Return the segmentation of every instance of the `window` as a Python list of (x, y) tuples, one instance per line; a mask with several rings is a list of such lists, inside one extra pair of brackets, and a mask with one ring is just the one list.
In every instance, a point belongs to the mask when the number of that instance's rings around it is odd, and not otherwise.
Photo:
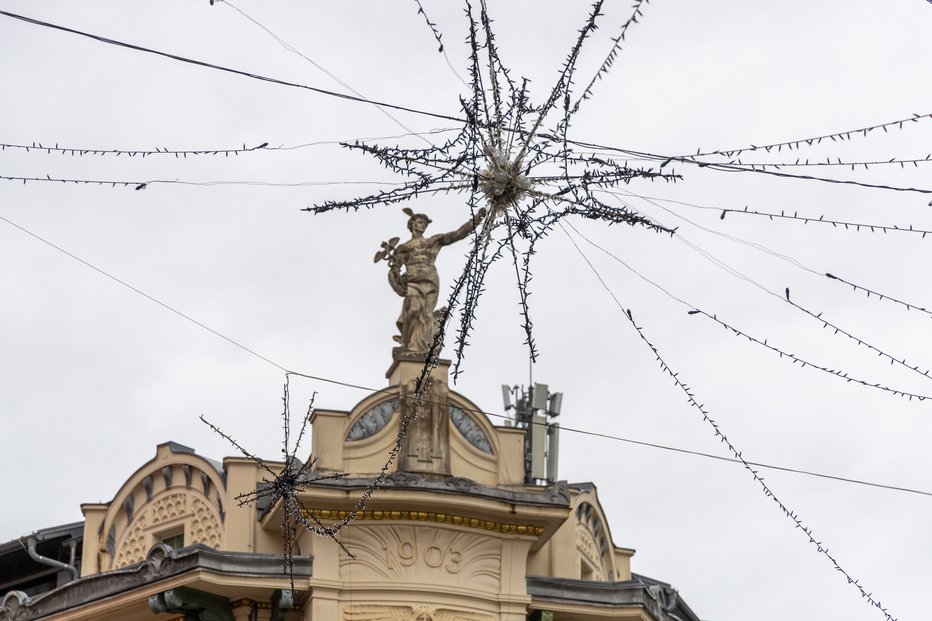
[(184, 547), (184, 536), (183, 532), (162, 537), (160, 542), (169, 546), (174, 549), (179, 549)]

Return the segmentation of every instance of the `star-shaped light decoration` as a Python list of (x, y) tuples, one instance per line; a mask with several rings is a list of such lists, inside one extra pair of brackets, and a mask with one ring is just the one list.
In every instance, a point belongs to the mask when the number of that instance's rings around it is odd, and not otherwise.
[(594, 30), (604, 1), (596, 1), (544, 104), (535, 107), (529, 99), (527, 78), (516, 83), (500, 59), (485, 1), (481, 0), (477, 18), (472, 4), (466, 0), (470, 50), (469, 83), (471, 96), (460, 98), (463, 125), (451, 140), (424, 148), (407, 148), (355, 142), (343, 146), (369, 154), (390, 170), (408, 179), (397, 187), (366, 196), (325, 202), (305, 209), (316, 214), (337, 210), (355, 210), (406, 202), (420, 195), (455, 192), (464, 195), (473, 218), (485, 206), (488, 212), (474, 233), (464, 270), (455, 283), (446, 308), (461, 304), (454, 378), (458, 373), (488, 269), (497, 259), (510, 254), (515, 269), (526, 338), (532, 360), (537, 358), (527, 301), (531, 258), (538, 240), (547, 235), (562, 218), (573, 215), (614, 224), (641, 226), (657, 232), (673, 233), (631, 209), (605, 204), (595, 193), (637, 179), (673, 181), (679, 177), (658, 168), (637, 168), (612, 158), (574, 151), (566, 136), (573, 117), (590, 93), (596, 80), (609, 69), (628, 28), (640, 15), (641, 0), (634, 4), (634, 13), (624, 25), (610, 54), (589, 86), (573, 101), (572, 84), (580, 49)]
[(286, 373), (284, 386), (282, 419), (284, 434), (282, 453), (284, 466), (272, 465), (247, 450), (229, 435), (202, 416), (201, 421), (226, 440), (243, 455), (265, 470), (268, 476), (264, 476), (256, 490), (238, 494), (235, 498), (240, 506), (261, 502), (262, 506), (273, 507), (281, 500), (283, 512), (282, 530), (283, 552), (283, 572), (289, 576), (292, 602), (295, 593), (294, 576), (294, 559), (297, 549), (297, 534), (300, 527), (315, 534), (332, 538), (350, 557), (355, 558), (335, 536), (346, 523), (337, 523), (326, 527), (312, 511), (308, 510), (298, 496), (299, 492), (315, 481), (340, 478), (346, 474), (312, 474), (313, 460), (303, 464), (296, 456), (307, 430), (313, 411), (314, 396), (310, 401), (307, 411), (302, 419), (297, 439), (291, 447), (291, 425), (289, 383), (291, 373)]

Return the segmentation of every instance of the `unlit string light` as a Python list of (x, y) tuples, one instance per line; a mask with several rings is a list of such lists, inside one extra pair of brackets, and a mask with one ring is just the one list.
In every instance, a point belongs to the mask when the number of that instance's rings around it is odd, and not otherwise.
[[(525, 337), (532, 363), (537, 355), (528, 300), (532, 257), (537, 242), (562, 218), (573, 215), (613, 224), (622, 223), (661, 232), (670, 232), (641, 214), (604, 204), (594, 194), (597, 189), (615, 187), (639, 178), (671, 182), (680, 178), (674, 173), (630, 166), (611, 157), (578, 156), (567, 149), (566, 133), (572, 116), (571, 89), (581, 49), (595, 29), (603, 2), (595, 1), (542, 106), (530, 105), (526, 80), (515, 81), (501, 59), (485, 0), (478, 0), (478, 10), (467, 0), (470, 96), (461, 100), (461, 108), (467, 119), (460, 132), (443, 143), (422, 149), (352, 143), (345, 146), (376, 158), (386, 169), (410, 179), (399, 187), (356, 198), (326, 201), (307, 208), (310, 213), (320, 214), (335, 210), (350, 211), (405, 202), (434, 187), (465, 193), (470, 213), (475, 217), (483, 206), (489, 209), (472, 234), (471, 262), (463, 286), (463, 296), (455, 347), (454, 380), (459, 375), (487, 273), (494, 262), (510, 252), (515, 269)], [(553, 130), (545, 130), (545, 124), (562, 101), (563, 109)], [(535, 166), (558, 166), (561, 174), (531, 174)]]
[(917, 123), (923, 120), (932, 119), (932, 113), (927, 114), (914, 114), (907, 118), (890, 121), (870, 126), (812, 137), (762, 145), (751, 145), (741, 148), (716, 150), (703, 152), (698, 149), (694, 155), (684, 155), (685, 158), (719, 155), (730, 158), (745, 152), (764, 151), (768, 153), (775, 151), (779, 153), (784, 149), (791, 150), (798, 150), (805, 147), (816, 146), (827, 140), (833, 142), (848, 141), (859, 136), (865, 137), (870, 133), (881, 129), (885, 134), (891, 129), (902, 129), (907, 123)]
[[(856, 232), (910, 233), (919, 234), (924, 238), (928, 234), (932, 234), (932, 230), (919, 228), (912, 225), (887, 225), (831, 219), (826, 219), (823, 214), (818, 217), (810, 216), (800, 216), (797, 210), (791, 214), (782, 209), (779, 213), (751, 209), (747, 206), (741, 209), (717, 207), (670, 199), (646, 196), (630, 192), (626, 192), (624, 196), (638, 198), (674, 215), (707, 232), (753, 247), (782, 258), (787, 258), (757, 244), (704, 227), (660, 205), (656, 201), (661, 201), (693, 208), (713, 211), (720, 214), (718, 218), (723, 219), (729, 214), (741, 214), (765, 217), (771, 220), (782, 219), (801, 222), (805, 224), (813, 223), (830, 225), (834, 227)], [(802, 268), (814, 274), (819, 274), (816, 270)], [(803, 267), (797, 260), (791, 260), (798, 267)], [(621, 196), (618, 192), (605, 191), (610, 194)]]
[(605, 59), (595, 74), (573, 106), (572, 110), (574, 114), (579, 108), (582, 102), (590, 98), (596, 82), (602, 79), (611, 70), (617, 57), (621, 50), (627, 34), (628, 29), (633, 25), (637, 23), (639, 18), (643, 17), (642, 5), (648, 4), (649, 0), (635, 0), (632, 6), (632, 13), (629, 17), (622, 25), (619, 33), (612, 41), (613, 45)]
[(291, 428), (289, 382), (291, 373), (285, 373), (282, 420), (283, 424), (282, 465), (281, 469), (274, 468), (264, 460), (244, 448), (241, 444), (202, 415), (200, 420), (268, 474), (255, 491), (236, 494), (235, 499), (240, 507), (257, 503), (261, 500), (271, 506), (281, 501), (284, 512), (281, 529), (282, 533), (284, 566), (282, 571), (289, 576), (291, 592), (295, 593), (294, 572), (294, 557), (297, 546), (296, 535), (296, 525), (302, 526), (310, 532), (333, 539), (339, 547), (351, 557), (355, 558), (340, 540), (335, 537), (336, 533), (327, 528), (305, 508), (298, 494), (310, 484), (321, 481), (339, 479), (345, 477), (344, 473), (323, 474), (311, 473), (314, 462), (301, 463), (297, 455), (307, 431), (313, 411), (314, 396), (312, 396), (306, 413), (302, 418), (298, 436), (293, 445), (290, 440)]
[(614, 292), (608, 285), (573, 238), (567, 232), (567, 236), (577, 251), (635, 330), (643, 342), (649, 347), (663, 372), (673, 379), (675, 385), (686, 395), (688, 404), (699, 411), (704, 422), (708, 424), (717, 438), (723, 443), (734, 458), (741, 463), (759, 485), (765, 496), (774, 501), (784, 515), (791, 520), (803, 533), (816, 550), (830, 561), (836, 570), (844, 575), (848, 582), (856, 588), (864, 600), (882, 612), (887, 621), (897, 621), (884, 606), (861, 583), (845, 570), (823, 542), (816, 538), (811, 528), (805, 525), (798, 513), (793, 511), (779, 499), (751, 463), (745, 460), (741, 451), (736, 448), (724, 433), (716, 421), (712, 419), (704, 405), (699, 403), (693, 391), (667, 363), (653, 344), (647, 337), (642, 327), (637, 324), (630, 309), (624, 307)]
[(413, 395), (405, 398), (411, 400), (411, 407), (401, 416), (395, 442), (377, 476), (368, 483), (353, 507), (340, 521), (325, 526), (316, 514), (305, 506), (298, 495), (301, 490), (320, 480), (342, 478), (345, 474), (323, 475), (309, 474), (313, 461), (296, 468), (296, 454), (313, 411), (313, 398), (304, 419), (294, 449), (289, 450), (290, 427), (289, 396), (289, 377), (294, 376), (317, 379), (313, 376), (287, 370), (285, 376), (283, 422), (284, 439), (282, 452), (285, 457), (285, 467), (280, 473), (276, 473), (259, 458), (248, 452), (230, 436), (202, 417), (203, 421), (247, 457), (272, 474), (273, 478), (264, 480), (267, 488), (239, 495), (237, 498), (242, 505), (265, 497), (272, 503), (281, 500), (284, 514), (282, 530), (284, 541), (285, 569), (291, 573), (292, 591), (294, 590), (293, 576), (295, 537), (293, 522), (318, 535), (332, 538), (350, 558), (357, 558), (335, 536), (357, 518), (377, 489), (381, 488), (403, 446), (410, 423), (417, 418), (419, 408), (425, 403), (424, 396), (430, 393), (432, 385), (432, 373), (439, 363), (439, 355), (449, 319), (471, 272), (470, 267), (473, 257), (467, 259), (466, 267), (455, 283), (441, 317), (437, 331), (427, 352), (422, 370), (416, 379)]
[[(279, 370), (289, 375), (376, 394), (397, 395), (394, 391), (339, 380), (322, 376), (293, 371), (250, 348), (202, 323), (190, 316), (148, 294), (125, 281), (116, 277), (0, 215), (1, 220), (107, 278), (171, 312), (189, 322)], [(890, 490), (932, 497), (932, 491), (928, 491), (849, 478), (771, 464), (748, 462), (751, 466), (770, 469)], [(563, 431), (615, 441), (718, 460), (741, 463), (737, 460), (702, 452), (632, 439), (610, 434), (560, 425)], [(511, 420), (510, 416), (463, 406), (468, 411), (503, 420)], [(436, 403), (428, 399), (422, 399), (423, 403)]]
[[(581, 233), (572, 224), (567, 223), (574, 233), (589, 244), (623, 266), (641, 279), (650, 284), (672, 299), (689, 308), (688, 314), (693, 315), (700, 314), (713, 320), (732, 332), (768, 349), (799, 364), (804, 368), (808, 366), (831, 374), (851, 382), (886, 391), (901, 396), (923, 400), (932, 397), (903, 391), (852, 377), (845, 372), (816, 364), (799, 358), (769, 344), (767, 339), (761, 340), (747, 334), (679, 297), (654, 281), (646, 277), (612, 252), (597, 244)], [(899, 358), (886, 352), (824, 318), (822, 314), (817, 314), (791, 300), (788, 287), (783, 298), (763, 286), (724, 264), (719, 264), (732, 274), (749, 282), (766, 293), (785, 301), (789, 305), (821, 323), (824, 328), (831, 328), (836, 334), (840, 334), (875, 353), (889, 362), (906, 368), (928, 379), (932, 379), (929, 370), (923, 371), (917, 366), (910, 366), (904, 358)]]
[[(658, 201), (703, 209), (722, 211), (720, 207), (705, 206), (672, 199), (646, 196), (627, 192), (623, 194), (617, 191), (606, 190), (607, 194), (638, 198), (706, 232), (743, 245), (769, 255), (813, 275), (825, 277), (846, 284), (856, 291), (864, 292), (868, 298), (872, 296), (881, 301), (885, 300), (899, 305), (908, 310), (914, 310), (932, 317), (932, 312), (923, 306), (904, 301), (889, 295), (849, 281), (830, 273), (821, 272), (804, 264), (794, 257), (775, 251), (759, 243), (753, 242), (703, 226), (678, 213), (663, 206)], [(726, 267), (693, 244), (689, 243), (682, 235), (677, 235), (677, 239), (682, 241), (714, 263), (730, 272), (735, 273), (733, 269)], [(762, 286), (742, 275), (742, 278), (769, 292)], [(899, 227), (899, 231), (909, 230)]]
[(580, 147), (614, 153), (618, 153), (641, 160), (652, 160), (660, 163), (660, 170), (675, 162), (691, 165), (720, 172), (744, 172), (774, 176), (782, 178), (821, 182), (830, 184), (851, 185), (867, 188), (903, 192), (910, 192), (926, 194), (932, 194), (932, 189), (928, 188), (863, 182), (853, 179), (823, 177), (814, 175), (791, 173), (778, 170), (769, 170), (758, 167), (695, 159), (699, 156), (672, 156), (605, 145), (597, 143), (578, 140), (567, 140), (567, 142)]
[(436, 23), (431, 21), (424, 9), (420, 1), (421, 0), (414, 0), (418, 8), (417, 13), (423, 17), (427, 26), (431, 31), (438, 46), (438, 52), (443, 53), (444, 51), (444, 45), (442, 41), (442, 36), (438, 29)]
[(737, 336), (742, 337), (779, 355), (781, 359), (785, 357), (803, 368), (810, 367), (837, 377), (846, 381), (851, 382), (890, 393), (896, 396), (906, 397), (911, 401), (914, 397), (920, 401), (932, 398), (932, 396), (902, 390), (850, 376), (847, 372), (827, 367), (808, 361), (774, 346), (768, 343), (768, 339), (759, 339), (735, 327), (720, 319), (716, 315), (695, 307), (687, 314), (705, 316)]
[(840, 334), (855, 342), (859, 346), (864, 347), (874, 352), (880, 357), (889, 361), (891, 365), (895, 364), (908, 369), (928, 379), (932, 379), (929, 374), (930, 372), (927, 368), (924, 372), (916, 365), (911, 365), (907, 363), (905, 358), (898, 358), (885, 352), (824, 318), (822, 313), (816, 313), (798, 304), (790, 298), (790, 289), (786, 288), (785, 300), (793, 307), (815, 319), (819, 322), (823, 324), (823, 328), (829, 328), (833, 330), (836, 335)]
[[(193, 65), (217, 70), (275, 84), (302, 89), (337, 98), (463, 123), (470, 123), (476, 121), (365, 98), (261, 75), (229, 67), (218, 65), (112, 39), (5, 11), (0, 11), (2, 15), (28, 23), (90, 38), (100, 42), (160, 56)], [(693, 159), (704, 154), (699, 150), (695, 156), (666, 156), (658, 155), (652, 156), (666, 163), (673, 161), (686, 162), (715, 170), (735, 172), (750, 172), (829, 183), (854, 185), (868, 188), (927, 193), (932, 193), (932, 189), (872, 184), (853, 180), (824, 178), (807, 175), (798, 175), (772, 170), (763, 170), (697, 161)], [(917, 122), (932, 115), (926, 114), (865, 128), (807, 139), (730, 151), (721, 151), (721, 153), (737, 153), (741, 151), (781, 147), (811, 142), (816, 143), (825, 139), (841, 140), (849, 138), (859, 132), (865, 135), (872, 130), (880, 128), (901, 127), (908, 122)], [(559, 139), (561, 134), (563, 142), (585, 147), (629, 153), (637, 157), (646, 157), (652, 155), (588, 142), (568, 140), (565, 133), (566, 125), (558, 129), (557, 136), (542, 134), (541, 139)], [(528, 143), (534, 135), (533, 130), (527, 138)]]
[(884, 166), (898, 166), (903, 169), (910, 165), (916, 168), (921, 164), (932, 163), (932, 154), (928, 154), (926, 157), (909, 159), (891, 158), (887, 160), (859, 161), (843, 161), (839, 156), (833, 161), (827, 157), (825, 161), (812, 161), (808, 158), (804, 160), (800, 158), (793, 162), (745, 162), (737, 158), (730, 159), (728, 163), (751, 167), (763, 170), (770, 168), (779, 169), (787, 167), (847, 167), (854, 171), (862, 168), (869, 171), (871, 167)]
[(800, 221), (804, 224), (814, 223), (831, 225), (834, 227), (857, 232), (865, 231), (886, 233), (891, 232), (911, 233), (920, 234), (924, 239), (927, 234), (932, 234), (932, 230), (918, 228), (911, 225), (904, 227), (893, 225), (883, 225), (840, 220), (826, 219), (823, 214), (817, 217), (800, 216), (798, 211), (789, 214), (782, 210), (778, 213), (753, 210), (746, 207), (742, 209), (722, 209), (720, 219), (724, 219), (727, 214), (733, 213), (760, 216), (765, 217), (771, 220), (780, 219)]
[(450, 60), (442, 40), (442, 35), (436, 23), (431, 21), (419, 0), (415, 0), (418, 10), (418, 14), (423, 16), (426, 24), (431, 31), (434, 38), (438, 45), (438, 51), (443, 57), (448, 67), (454, 76), (465, 86), (469, 88), (469, 83), (460, 75)]
[(891, 296), (849, 281), (831, 273), (825, 273), (824, 276), (828, 278), (845, 284), (851, 287), (855, 291), (860, 291), (865, 293), (868, 298), (872, 296), (881, 301), (885, 300), (899, 305), (909, 310), (914, 310), (927, 315), (932, 316), (932, 312), (924, 307), (912, 304)]
[(178, 158), (209, 156), (227, 156), (261, 151), (268, 152), (296, 150), (312, 147), (330, 145), (342, 145), (349, 142), (364, 142), (415, 137), (423, 137), (457, 131), (457, 128), (444, 127), (419, 132), (411, 131), (396, 135), (332, 140), (322, 140), (298, 144), (273, 146), (266, 142), (249, 148), (245, 145), (241, 148), (172, 149), (157, 147), (153, 149), (122, 149), (87, 147), (61, 146), (57, 143), (53, 146), (36, 142), (30, 144), (0, 143), (0, 150), (19, 150), (31, 153), (61, 154), (67, 156), (99, 156), (130, 157), (171, 156)]
[[(399, 182), (373, 181), (316, 181), (282, 182), (238, 180), (194, 181), (175, 179), (129, 180), (104, 180), (52, 177), (48, 174), (44, 177), (33, 177), (0, 175), (0, 180), (18, 182), (25, 184), (30, 182), (72, 184), (79, 185), (92, 185), (115, 188), (127, 188), (131, 187), (137, 190), (143, 190), (152, 185), (170, 185), (201, 186), (205, 187), (230, 185), (243, 186), (274, 187), (302, 187), (347, 185), (356, 186), (361, 185), (365, 186), (374, 185), (399, 186)], [(435, 188), (424, 192), (441, 192), (446, 190), (442, 188)]]
[(172, 156), (179, 158), (185, 158), (189, 156), (229, 156), (269, 149), (268, 141), (254, 147), (248, 147), (244, 144), (242, 148), (205, 149), (193, 150), (179, 150), (163, 148), (156, 148), (152, 150), (132, 150), (60, 147), (57, 142), (53, 147), (34, 142), (30, 145), (7, 143), (0, 143), (0, 151), (11, 150), (22, 150), (28, 152), (44, 152), (48, 154), (55, 153), (72, 156), (125, 156), (129, 157)]

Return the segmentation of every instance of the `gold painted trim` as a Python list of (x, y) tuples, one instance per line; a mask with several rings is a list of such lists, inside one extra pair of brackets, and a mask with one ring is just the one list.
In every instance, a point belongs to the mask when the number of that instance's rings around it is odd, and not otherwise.
[[(384, 520), (397, 521), (424, 521), (465, 527), (508, 534), (541, 536), (546, 528), (527, 524), (511, 524), (465, 516), (443, 513), (412, 511), (395, 511), (365, 510), (355, 512), (355, 520), (370, 521), (380, 521)], [(343, 520), (350, 515), (349, 511), (324, 509), (306, 509), (304, 513), (306, 518), (324, 520)]]

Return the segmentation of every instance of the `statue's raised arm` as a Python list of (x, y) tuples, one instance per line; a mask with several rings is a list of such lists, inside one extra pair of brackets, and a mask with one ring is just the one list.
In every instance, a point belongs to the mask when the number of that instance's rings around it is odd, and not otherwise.
[(469, 234), (477, 228), (484, 218), (486, 214), (486, 208), (481, 208), (473, 217), (457, 229), (451, 232), (434, 235), (429, 239), (434, 240), (441, 246), (446, 246), (466, 238)]

